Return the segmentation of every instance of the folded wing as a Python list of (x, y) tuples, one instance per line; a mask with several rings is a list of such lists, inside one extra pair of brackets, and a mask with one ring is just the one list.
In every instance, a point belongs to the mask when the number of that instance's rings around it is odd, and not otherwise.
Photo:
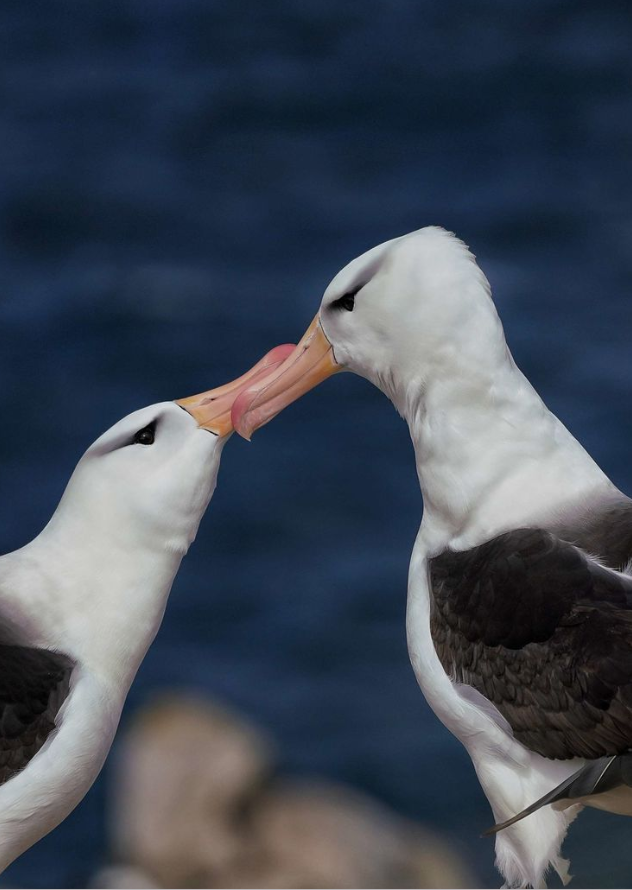
[(69, 692), (71, 675), (74, 665), (73, 661), (63, 654), (43, 649), (17, 645), (0, 644), (0, 783), (6, 782), (29, 763), (55, 729), (59, 711)]
[(632, 578), (601, 565), (579, 548), (540, 528), (527, 528), (510, 531), (466, 552), (447, 551), (431, 560), (430, 571), (433, 600), (431, 627), (436, 648), (445, 670), (457, 681), (471, 685), (492, 702), (509, 723), (516, 738), (531, 750), (552, 759), (584, 758), (593, 759), (621, 754), (632, 747)]

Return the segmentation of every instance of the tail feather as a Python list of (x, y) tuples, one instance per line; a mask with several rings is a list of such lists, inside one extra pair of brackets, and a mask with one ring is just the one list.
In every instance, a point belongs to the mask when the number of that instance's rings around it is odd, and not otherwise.
[(632, 784), (632, 752), (623, 755), (604, 757), (586, 764), (551, 791), (523, 810), (509, 819), (493, 826), (484, 832), (482, 836), (490, 836), (514, 824), (545, 806), (561, 800), (573, 800), (608, 791), (625, 784)]

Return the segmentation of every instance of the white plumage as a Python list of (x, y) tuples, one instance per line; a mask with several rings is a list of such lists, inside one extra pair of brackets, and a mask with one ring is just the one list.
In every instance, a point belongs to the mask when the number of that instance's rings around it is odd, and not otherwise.
[[(4, 638), (29, 650), (61, 653), (71, 661), (68, 693), (57, 714), (50, 714), (56, 725), (39, 751), (0, 787), (0, 868), (5, 866), (62, 820), (83, 797), (100, 770), (111, 745), (129, 686), (160, 624), (171, 585), (213, 491), (224, 439), (198, 428), (195, 419), (171, 402), (140, 410), (121, 421), (94, 443), (78, 464), (56, 512), (42, 533), (27, 546), (0, 559), (0, 618)], [(134, 444), (135, 433), (155, 423), (155, 440), (153, 445)]]
[[(244, 389), (233, 407), (234, 428), (247, 437), (291, 401), (336, 370), (353, 370), (383, 390), (409, 425), (424, 502), (424, 514), (411, 559), (408, 592), (407, 633), (410, 656), (419, 685), (434, 712), (467, 749), (498, 823), (508, 820), (547, 794), (552, 802), (496, 834), (497, 864), (509, 887), (544, 886), (544, 873), (552, 865), (566, 881), (568, 868), (559, 851), (567, 828), (583, 803), (631, 814), (632, 792), (626, 783), (627, 745), (632, 745), (632, 698), (626, 664), (632, 656), (632, 628), (625, 630), (632, 607), (632, 582), (622, 571), (632, 552), (632, 506), (534, 391), (511, 357), (486, 279), (464, 243), (434, 226), (382, 244), (346, 265), (326, 289), (319, 312), (297, 349), (264, 384)], [(581, 770), (567, 797), (548, 794), (576, 771)], [(608, 652), (611, 633), (616, 658)]]
[(214, 491), (222, 450), (231, 430), (229, 409), (244, 383), (264, 377), (292, 347), (283, 347), (270, 353), (240, 380), (178, 403), (167, 402), (147, 407), (124, 418), (98, 439), (80, 459), (58, 507), (47, 526), (29, 545), (0, 558), (0, 853), (0, 870), (65, 818), (85, 794), (100, 771), (111, 745), (130, 684), (160, 625), (172, 583)]

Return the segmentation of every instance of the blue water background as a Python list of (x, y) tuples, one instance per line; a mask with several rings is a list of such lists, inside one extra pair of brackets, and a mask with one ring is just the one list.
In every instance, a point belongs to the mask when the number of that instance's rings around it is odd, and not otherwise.
[[(628, 2), (567, 0), (362, 0), (208, 0), (3, 2), (0, 8), (0, 492), (0, 543), (6, 552), (33, 538), (50, 516), (78, 457), (93, 439), (122, 415), (143, 405), (195, 392), (234, 377), (275, 343), (296, 340), (312, 318), (327, 282), (344, 263), (374, 244), (427, 224), (442, 224), (469, 242), (489, 276), (515, 358), (548, 402), (620, 486), (632, 493), (632, 299), (632, 10)], [(234, 436), (226, 449), (215, 499), (175, 585), (164, 625), (132, 688), (123, 723), (153, 694), (168, 687), (192, 688), (217, 696), (258, 721), (277, 738), (284, 770), (350, 782), (450, 836), (486, 886), (497, 886), (491, 841), (478, 838), (491, 816), (465, 752), (433, 716), (419, 693), (407, 660), (404, 627), (407, 563), (422, 509), (407, 429), (383, 396), (360, 379), (341, 374), (294, 406), (247, 444)], [(8, 886), (81, 886), (104, 859), (108, 767), (94, 788), (63, 826), (20, 859), (5, 876)], [(588, 812), (573, 826), (567, 845), (578, 887), (630, 886), (632, 821)]]

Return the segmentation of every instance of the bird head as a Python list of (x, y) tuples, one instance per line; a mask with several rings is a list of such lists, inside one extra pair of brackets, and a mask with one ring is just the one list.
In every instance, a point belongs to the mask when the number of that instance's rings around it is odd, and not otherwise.
[(275, 348), (239, 379), (215, 389), (174, 402), (164, 402), (141, 409), (123, 418), (97, 439), (78, 463), (54, 518), (54, 525), (62, 518), (80, 525), (102, 541), (127, 539), (127, 544), (184, 553), (194, 538), (200, 521), (214, 491), (222, 449), (233, 430), (230, 416), (232, 404), (243, 387), (264, 379), (294, 350), (293, 344)]
[(506, 352), (502, 328), (490, 296), (489, 284), (466, 246), (452, 234), (436, 227), (428, 227), (375, 247), (345, 266), (327, 286), (318, 313), (294, 351), (269, 376), (244, 387), (231, 406), (234, 429), (246, 438), (300, 396), (331, 375), (342, 370), (350, 370), (370, 380), (388, 395), (403, 415), (412, 398), (418, 402), (428, 382), (459, 371), (467, 380), (484, 372)]

